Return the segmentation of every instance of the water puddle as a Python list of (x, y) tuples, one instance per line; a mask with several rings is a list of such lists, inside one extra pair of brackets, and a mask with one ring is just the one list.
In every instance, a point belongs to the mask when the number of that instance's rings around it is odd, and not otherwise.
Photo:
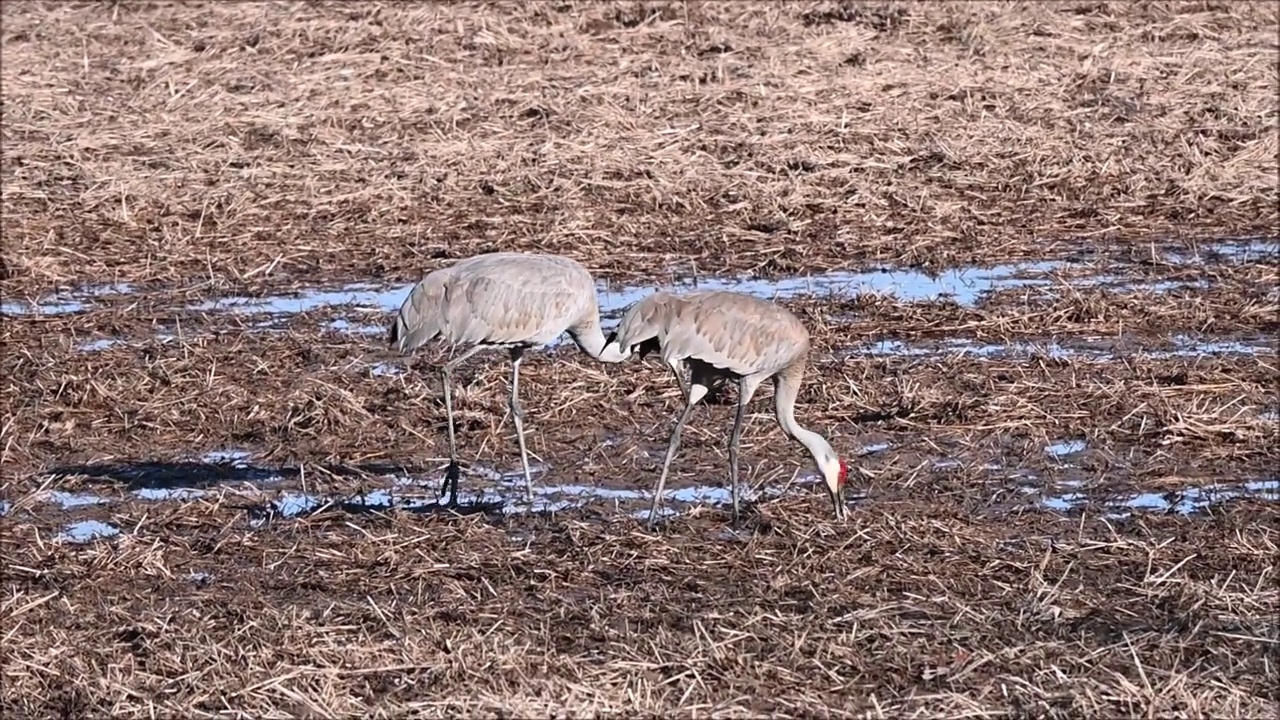
[(1280, 260), (1280, 240), (1263, 238), (1250, 238), (1233, 241), (1208, 244), (1202, 248), (1185, 250), (1181, 249), (1170, 250), (1164, 253), (1165, 262), (1178, 265), (1204, 265), (1219, 264), (1224, 260), (1231, 264), (1240, 264)]
[(1046, 453), (1060, 462), (1064, 462), (1069, 458), (1080, 455), (1088, 449), (1088, 443), (1083, 439), (1072, 439), (1053, 443), (1043, 448)]
[(1189, 487), (1164, 493), (1144, 492), (1094, 503), (1085, 493), (1073, 492), (1043, 498), (1041, 504), (1048, 509), (1064, 513), (1091, 506), (1101, 506), (1104, 510), (1102, 517), (1117, 520), (1129, 518), (1136, 510), (1166, 514), (1191, 515), (1207, 510), (1212, 506), (1232, 499), (1252, 497), (1270, 501), (1280, 501), (1280, 480), (1258, 480), (1236, 484), (1221, 483), (1210, 485)]
[(117, 345), (123, 345), (128, 343), (123, 340), (115, 338), (100, 338), (77, 345), (76, 349), (82, 352), (97, 352), (108, 349)]
[(78, 544), (83, 544), (96, 540), (114, 537), (120, 534), (120, 529), (113, 525), (95, 520), (87, 520), (68, 524), (54, 540), (60, 542)]
[(390, 362), (379, 362), (370, 366), (370, 374), (377, 377), (392, 377), (404, 374), (407, 370), (401, 365)]
[(188, 501), (205, 497), (208, 493), (204, 490), (193, 488), (140, 488), (133, 491), (132, 495), (138, 499), (150, 501)]
[[(811, 276), (765, 280), (742, 277), (682, 279), (642, 286), (614, 286), (598, 282), (597, 293), (602, 319), (617, 319), (628, 306), (659, 290), (730, 290), (772, 299), (809, 295), (848, 298), (867, 293), (892, 296), (905, 303), (949, 299), (963, 306), (975, 306), (985, 295), (1000, 290), (1026, 286), (1051, 287), (1059, 283), (1050, 274), (1074, 267), (1072, 263), (1061, 261), (947, 269), (934, 274), (916, 270), (883, 268), (867, 271), (835, 271)], [(264, 326), (282, 326), (291, 316), (332, 308), (344, 308), (382, 318), (396, 311), (413, 286), (413, 282), (387, 287), (360, 281), (331, 289), (308, 289), (285, 295), (258, 297), (234, 296), (206, 300), (187, 306), (189, 310), (200, 312), (229, 312), (268, 316)], [(350, 335), (373, 336), (386, 332), (382, 323), (360, 322), (348, 316), (328, 322), (327, 329)], [(1080, 281), (1084, 284), (1123, 283), (1131, 280), (1113, 275), (1098, 275)]]
[[(297, 468), (271, 468), (253, 464), (251, 453), (247, 450), (233, 448), (214, 450), (192, 458), (172, 461), (139, 461), (65, 466), (49, 469), (43, 479), (54, 482), (71, 478), (81, 478), (96, 485), (120, 487), (134, 499), (150, 501), (186, 501), (198, 499), (210, 494), (209, 488), (216, 487), (242, 494), (275, 484), (298, 475)], [(88, 493), (68, 493), (61, 490), (44, 493), (43, 500), (60, 504), (64, 509), (109, 503), (115, 500)]]
[(216, 450), (210, 451), (200, 456), (200, 461), (206, 463), (214, 465), (226, 465), (236, 468), (247, 468), (249, 465), (248, 461), (252, 454), (250, 451), (239, 449), (227, 449), (225, 450)]
[(1256, 338), (1245, 340), (1217, 340), (1178, 334), (1156, 347), (1134, 340), (1118, 341), (1114, 338), (1088, 337), (1075, 340), (1070, 344), (1060, 341), (1013, 341), (997, 343), (986, 343), (966, 338), (953, 338), (911, 343), (895, 339), (884, 339), (850, 350), (848, 354), (882, 357), (929, 357), (959, 355), (979, 359), (1003, 359), (1044, 357), (1060, 360), (1073, 359), (1104, 362), (1126, 357), (1142, 357), (1150, 359), (1170, 359), (1215, 356), (1253, 356), (1277, 352), (1274, 341), (1266, 338)]
[[(892, 296), (905, 303), (949, 299), (962, 306), (974, 306), (989, 293), (1020, 287), (1052, 288), (1062, 283), (1053, 273), (1070, 272), (1081, 275), (1070, 280), (1074, 287), (1109, 285), (1164, 291), (1196, 284), (1192, 281), (1147, 282), (1115, 272), (1088, 274), (1089, 266), (1075, 260), (1003, 264), (988, 267), (968, 266), (943, 270), (933, 273), (907, 268), (880, 268), (864, 271), (839, 270), (810, 276), (767, 280), (744, 277), (678, 278), (643, 286), (616, 286), (598, 282), (597, 292), (602, 318), (615, 320), (630, 305), (657, 290), (730, 290), (768, 298), (785, 298), (806, 295), (851, 298), (866, 292)], [(391, 286), (360, 282), (329, 289), (309, 289), (286, 295), (259, 297), (234, 296), (201, 301), (187, 308), (199, 312), (231, 312), (266, 315), (281, 324), (290, 316), (339, 306), (378, 316), (379, 320), (360, 322), (348, 316), (331, 321), (327, 326), (330, 330), (351, 335), (374, 336), (385, 332), (385, 316), (396, 311), (413, 286), (413, 282)], [(1258, 258), (1263, 241), (1206, 245), (1206, 250), (1230, 258)], [(1170, 264), (1189, 264), (1175, 253), (1166, 255)]]
[[(351, 513), (402, 511), (419, 513), (456, 511), (465, 514), (477, 512), (504, 515), (549, 514), (598, 506), (605, 511), (646, 518), (652, 493), (649, 487), (630, 489), (569, 484), (545, 485), (534, 479), (532, 504), (526, 499), (523, 476), (519, 471), (503, 473), (481, 466), (471, 466), (460, 484), (458, 507), (449, 509), (445, 499), (434, 496), (440, 481), (438, 477), (424, 478), (396, 477), (391, 481), (395, 487), (415, 486), (425, 492), (397, 492), (394, 488), (369, 490), (347, 496), (329, 497), (291, 490), (280, 492), (274, 499), (249, 509), (249, 526), (261, 527), (274, 519), (299, 519), (330, 509)], [(729, 507), (733, 501), (729, 488), (711, 485), (668, 488), (664, 491), (663, 516), (671, 516), (695, 507)], [(756, 492), (744, 487), (741, 500), (748, 502), (800, 492), (817, 482), (817, 478), (805, 477), (789, 485), (768, 485)], [(881, 446), (873, 446), (861, 454), (880, 451)], [(532, 472), (541, 474), (542, 468), (531, 467)]]
[[(394, 511), (435, 512), (448, 510), (436, 496), (442, 478), (439, 473), (411, 474), (393, 466), (371, 466), (351, 469), (367, 482), (380, 485), (352, 495), (328, 496), (287, 486), (272, 490), (271, 484), (301, 475), (297, 468), (269, 468), (253, 465), (250, 452), (239, 449), (222, 449), (199, 455), (199, 461), (156, 462), (60, 468), (50, 472), (48, 479), (74, 476), (120, 484), (126, 490), (123, 499), (150, 503), (195, 501), (225, 493), (248, 501), (249, 523), (256, 528), (275, 518), (301, 518), (329, 509), (352, 513)], [(553, 513), (596, 506), (607, 512), (647, 511), (651, 496), (650, 486), (627, 488), (573, 484), (545, 484), (539, 479), (547, 469), (536, 463), (530, 467), (535, 475), (532, 504), (526, 500), (523, 475), (520, 471), (501, 472), (479, 465), (470, 466), (461, 482), (458, 513), (481, 512), (504, 515)], [(727, 486), (709, 484), (668, 488), (664, 493), (664, 512), (673, 513), (697, 506), (730, 506), (732, 496)], [(120, 496), (105, 497), (88, 492), (44, 491), (39, 500), (69, 510), (106, 505), (120, 501)], [(805, 491), (820, 482), (813, 474), (803, 474), (790, 483), (767, 485), (756, 491), (744, 487), (742, 499), (746, 501)], [(853, 450), (853, 455), (861, 457), (885, 451), (892, 446), (887, 442), (874, 442)], [(332, 467), (337, 475), (348, 471)]]
[[(1054, 293), (1065, 287), (1113, 286), (1118, 289), (1162, 291), (1205, 284), (1203, 279), (1145, 279), (1146, 270), (1129, 275), (1112, 263), (1088, 263), (1079, 259), (952, 268), (933, 273), (909, 268), (876, 268), (862, 271), (840, 270), (808, 276), (769, 280), (747, 277), (666, 278), (644, 286), (616, 286), (598, 282), (597, 293), (603, 319), (617, 319), (629, 305), (658, 290), (726, 289), (768, 298), (789, 298), (803, 295), (850, 299), (869, 293), (893, 297), (902, 302), (923, 302), (948, 299), (964, 307), (974, 307), (991, 293), (1020, 287)], [(292, 319), (304, 313), (325, 312), (333, 315), (324, 320), (323, 331), (371, 343), (386, 333), (386, 324), (408, 294), (413, 283), (354, 282), (337, 287), (309, 288), (287, 294), (209, 298), (185, 305), (185, 310), (198, 313), (243, 315), (254, 332), (283, 331)], [(849, 351), (855, 354), (886, 356), (927, 356), (953, 352), (976, 357), (1045, 356), (1053, 358), (1081, 358), (1103, 361), (1135, 353), (1122, 352), (1114, 342), (1103, 339), (1075, 346), (1058, 341), (989, 343), (956, 337), (931, 343), (911, 343), (889, 338)], [(1161, 259), (1169, 265), (1189, 267), (1219, 263), (1255, 262), (1279, 257), (1275, 239), (1244, 239), (1236, 241), (1204, 244), (1198, 251), (1175, 249), (1161, 252)], [(37, 301), (8, 300), (0, 307), (6, 315), (70, 314), (89, 310), (98, 298), (135, 293), (133, 285), (118, 283), (61, 291)], [(1275, 349), (1263, 341), (1226, 341), (1179, 336), (1168, 345), (1135, 351), (1150, 357), (1192, 357), (1204, 355), (1255, 355)], [(131, 342), (120, 337), (89, 338), (75, 345), (80, 352), (95, 353)], [(393, 362), (381, 362), (360, 367), (374, 377), (392, 377), (404, 374), (404, 366)], [(175, 339), (169, 331), (155, 335), (161, 342)]]
[(39, 499), (45, 502), (59, 505), (62, 509), (67, 510), (91, 506), (102, 505), (110, 503), (109, 499), (96, 495), (85, 493), (74, 493), (58, 490), (44, 492)]
[(340, 318), (327, 323), (326, 328), (332, 331), (350, 335), (373, 336), (387, 334), (387, 328), (383, 326), (375, 324), (360, 324), (354, 323), (344, 318)]
[(0, 302), (0, 314), (12, 316), (27, 315), (61, 315), (78, 313), (89, 309), (95, 299), (108, 296), (133, 294), (135, 290), (133, 285), (126, 283), (107, 284), (86, 286), (70, 290), (56, 292), (52, 295), (35, 301), (24, 299), (13, 299)]

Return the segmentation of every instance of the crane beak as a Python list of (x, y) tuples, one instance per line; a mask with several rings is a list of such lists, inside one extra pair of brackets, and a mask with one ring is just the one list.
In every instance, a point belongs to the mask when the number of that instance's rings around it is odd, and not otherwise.
[(847, 507), (845, 503), (844, 491), (844, 487), (842, 486), (831, 493), (831, 498), (833, 502), (835, 515), (837, 520), (844, 520), (847, 515)]

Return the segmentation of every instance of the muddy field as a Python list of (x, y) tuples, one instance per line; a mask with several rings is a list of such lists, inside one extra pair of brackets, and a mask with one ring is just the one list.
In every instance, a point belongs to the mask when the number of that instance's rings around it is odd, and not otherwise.
[[(1266, 3), (65, 3), (3, 2), (3, 317), (0, 551), (4, 554), (1, 713), (7, 717), (555, 717), (618, 714), (691, 717), (1274, 716), (1277, 711), (1280, 418), (1280, 237), (1276, 185), (1279, 15)], [(510, 366), (496, 352), (470, 360), (457, 379), (463, 508), (445, 513), (436, 498), (447, 457), (437, 351), (403, 358), (385, 348), (386, 325), (416, 278), (456, 257), (511, 248), (566, 253), (596, 272), (606, 331), (630, 303), (661, 287), (725, 287), (777, 299), (805, 319), (815, 347), (797, 415), (850, 461), (849, 520), (836, 523), (808, 456), (776, 428), (768, 385), (757, 396), (742, 443), (749, 509), (740, 528), (728, 523), (727, 446), (736, 388), (724, 387), (689, 421), (658, 529), (643, 524), (680, 392), (657, 360), (599, 365), (564, 343), (526, 357), (520, 378), (537, 497), (526, 503), (507, 399)]]

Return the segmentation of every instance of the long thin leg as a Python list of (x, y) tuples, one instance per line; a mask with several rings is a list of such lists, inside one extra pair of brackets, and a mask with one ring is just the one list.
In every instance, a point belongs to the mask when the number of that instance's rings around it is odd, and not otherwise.
[(669, 469), (679, 445), (682, 429), (687, 422), (697, 402), (703, 398), (707, 391), (706, 386), (699, 384), (692, 384), (689, 396), (689, 400), (674, 426), (660, 477), (654, 489), (650, 513), (648, 522), (651, 528), (655, 524), (658, 510)]
[(729, 455), (731, 491), (733, 510), (733, 526), (738, 526), (740, 516), (739, 509), (740, 504), (739, 485), (739, 446), (745, 420), (746, 410), (749, 403), (759, 386), (760, 381), (752, 377), (741, 377), (739, 383), (738, 404), (730, 440)]
[(654, 488), (648, 523), (651, 527), (655, 525), (659, 506), (671, 463), (679, 445), (681, 433), (684, 425), (692, 413), (694, 405), (688, 402), (676, 422), (669, 440), (669, 444), (660, 477)]
[(517, 347), (511, 349), (512, 369), (510, 408), (517, 433), (526, 490), (527, 501), (532, 505), (533, 497), (531, 478), (523, 426), (523, 412), (518, 400), (519, 368), (524, 349)]
[(730, 477), (732, 504), (732, 521), (735, 528), (739, 522), (739, 446), (746, 412), (748, 396), (741, 390), (742, 384), (740, 383), (739, 399), (730, 441), (729, 452)]
[(451, 394), (452, 372), (464, 361), (484, 349), (485, 346), (477, 345), (468, 349), (461, 355), (443, 365), (440, 370), (447, 411), (447, 425), (450, 462), (439, 494), (443, 494), (447, 487), (450, 491), (449, 507), (457, 505), (458, 482), (461, 472), (457, 459), (457, 454)]
[(668, 361), (668, 365), (675, 377), (679, 385), (682, 395), (688, 403), (690, 389), (682, 371), (683, 363), (679, 360)]

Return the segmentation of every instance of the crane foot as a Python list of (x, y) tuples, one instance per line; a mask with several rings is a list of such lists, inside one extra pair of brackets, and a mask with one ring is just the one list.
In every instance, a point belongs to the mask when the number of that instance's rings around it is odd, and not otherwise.
[(453, 507), (457, 506), (458, 481), (461, 475), (461, 469), (459, 465), (456, 461), (451, 461), (446, 471), (445, 476), (439, 494), (443, 496), (448, 489), (449, 495), (448, 507)]

